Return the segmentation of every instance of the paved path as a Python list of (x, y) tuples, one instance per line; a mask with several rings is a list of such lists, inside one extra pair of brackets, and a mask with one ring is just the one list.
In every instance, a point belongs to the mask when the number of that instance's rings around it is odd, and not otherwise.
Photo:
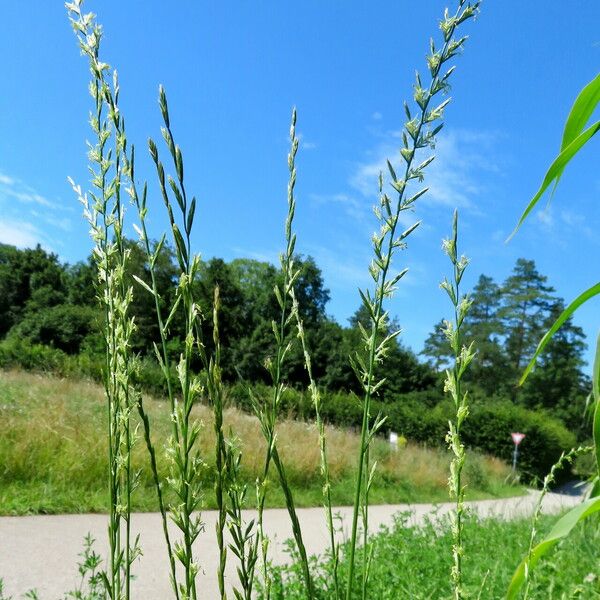
[[(37, 587), (41, 600), (58, 600), (67, 589), (72, 589), (78, 582), (76, 565), (84, 536), (89, 532), (97, 539), (97, 550), (106, 553), (106, 515), (75, 515), (0, 517), (0, 577), (4, 578), (5, 592), (18, 598), (29, 589)], [(140, 513), (133, 516), (133, 529), (141, 535), (141, 544), (144, 554), (134, 568), (137, 577), (132, 586), (135, 597), (145, 600), (162, 600), (171, 598), (167, 561), (159, 515), (155, 513)], [(199, 597), (209, 599), (219, 598), (215, 572), (218, 559), (214, 537), (216, 514), (213, 510), (204, 514), (205, 531), (198, 539), (195, 549), (204, 571), (199, 577)], [(537, 498), (536, 491), (525, 496), (499, 500), (487, 500), (468, 503), (474, 512), (482, 517), (512, 518), (531, 514)], [(433, 513), (445, 514), (453, 505), (445, 504), (384, 505), (370, 507), (370, 528), (375, 531), (381, 525), (391, 523), (393, 515), (401, 511), (410, 511), (412, 522), (417, 524)], [(322, 508), (306, 508), (298, 511), (307, 550), (311, 554), (322, 553), (327, 547), (327, 532)], [(292, 535), (286, 509), (271, 509), (266, 511), (265, 524), (266, 533), (272, 540), (271, 555), (275, 563), (285, 562), (287, 557), (283, 548), (283, 542)], [(557, 512), (581, 502), (580, 497), (551, 493), (545, 498), (544, 513)], [(351, 508), (342, 507), (335, 510), (340, 514), (346, 536), (351, 517)], [(236, 576), (232, 553), (227, 576), (230, 580)], [(246, 516), (254, 516), (250, 510)]]

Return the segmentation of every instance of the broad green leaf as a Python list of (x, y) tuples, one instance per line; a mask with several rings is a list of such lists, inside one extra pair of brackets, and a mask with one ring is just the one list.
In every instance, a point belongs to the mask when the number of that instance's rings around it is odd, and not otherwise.
[(600, 400), (600, 333), (598, 336), (595, 357), (593, 369), (593, 390), (594, 398), (598, 403)]
[[(600, 294), (600, 282), (599, 282), (584, 292), (566, 307), (540, 341), (534, 355), (525, 370), (518, 385), (522, 385), (534, 367), (537, 359), (540, 355), (552, 337), (564, 323), (575, 311), (578, 307), (594, 296)], [(598, 361), (598, 355), (595, 360)], [(595, 394), (597, 393), (597, 389), (595, 389)]]
[(558, 156), (553, 162), (549, 168), (538, 191), (529, 203), (527, 207), (521, 216), (514, 230), (509, 237), (510, 240), (515, 234), (552, 182), (558, 179), (566, 166), (569, 162), (591, 137), (600, 130), (600, 120), (587, 129), (573, 140), (566, 148), (562, 150)]
[(595, 400), (595, 404), (593, 424), (594, 449), (597, 463), (598, 474), (600, 475), (600, 335), (599, 333), (597, 344), (593, 369), (593, 395)]
[(526, 568), (531, 571), (543, 556), (546, 554), (564, 538), (568, 536), (575, 526), (589, 516), (600, 511), (600, 497), (589, 499), (576, 506), (559, 519), (545, 538), (533, 548), (530, 557), (526, 556), (521, 562), (514, 573), (506, 595), (506, 600), (512, 600), (516, 598), (526, 579)]
[(571, 109), (565, 125), (561, 147), (562, 151), (580, 134), (596, 108), (600, 101), (600, 73), (596, 77), (583, 88), (577, 97)]
[[(600, 101), (600, 73), (581, 90), (572, 107), (565, 124), (561, 146), (561, 151), (567, 147), (582, 131)], [(553, 192), (555, 191), (564, 170), (564, 167), (556, 177)]]

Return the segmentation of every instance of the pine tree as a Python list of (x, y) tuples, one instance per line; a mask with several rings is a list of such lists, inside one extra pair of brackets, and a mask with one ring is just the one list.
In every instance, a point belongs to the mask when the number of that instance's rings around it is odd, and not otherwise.
[(473, 342), (478, 351), (465, 378), (467, 382), (475, 382), (488, 395), (497, 394), (505, 387), (508, 370), (507, 358), (502, 346), (503, 326), (499, 313), (502, 306), (502, 289), (491, 277), (481, 274), (479, 279), (471, 294), (472, 304), (464, 325), (464, 336), (467, 343)]
[(502, 307), (499, 314), (505, 336), (504, 347), (510, 370), (510, 383), (512, 387), (511, 397), (515, 400), (517, 393), (516, 384), (522, 371), (532, 356), (539, 341), (545, 331), (545, 327), (554, 305), (555, 301), (553, 288), (547, 285), (547, 277), (540, 274), (537, 269), (534, 261), (518, 258), (512, 273), (505, 281), (502, 287)]

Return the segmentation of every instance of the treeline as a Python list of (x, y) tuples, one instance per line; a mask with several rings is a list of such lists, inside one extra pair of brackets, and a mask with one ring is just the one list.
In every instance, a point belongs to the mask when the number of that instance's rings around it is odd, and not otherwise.
[[(20, 250), (0, 243), (0, 339), (49, 346), (70, 355), (102, 356), (103, 344), (101, 333), (102, 315), (99, 311), (94, 285), (95, 273), (92, 260), (72, 265), (62, 264), (56, 255), (48, 253), (41, 248)], [(265, 362), (275, 349), (271, 322), (279, 318), (280, 311), (273, 290), (280, 276), (280, 270), (268, 263), (250, 259), (236, 259), (230, 262), (214, 258), (203, 263), (195, 291), (201, 308), (205, 343), (212, 344), (212, 305), (215, 285), (219, 285), (221, 304), (219, 328), (222, 348), (223, 377), (228, 383), (242, 380), (252, 383), (270, 382)], [(313, 353), (314, 374), (319, 384), (329, 390), (361, 391), (348, 359), (360, 341), (359, 323), (367, 324), (368, 318), (360, 309), (351, 319), (348, 327), (343, 327), (327, 314), (326, 307), (330, 297), (320, 270), (312, 258), (297, 257), (301, 272), (295, 288), (308, 340)], [(134, 279), (149, 280), (145, 256), (134, 241), (126, 241), (130, 256), (128, 278), (135, 292), (132, 308), (136, 326), (132, 349), (142, 357), (154, 358), (153, 343), (160, 341), (153, 298)], [(387, 381), (381, 392), (381, 398), (391, 402), (398, 394), (434, 388), (438, 376), (433, 368), (419, 360), (413, 352), (398, 343), (393, 347), (385, 366)], [(154, 268), (163, 311), (167, 314), (174, 301), (174, 282), (179, 273), (172, 248), (164, 245)], [(302, 388), (308, 383), (300, 348), (294, 344), (284, 377), (291, 386)], [(174, 319), (170, 327), (169, 351), (176, 360), (182, 348), (183, 324)]]
[[(579, 428), (591, 381), (583, 372), (584, 332), (569, 320), (554, 337), (525, 386), (519, 388), (517, 382), (543, 334), (565, 305), (531, 260), (518, 259), (511, 275), (501, 284), (482, 274), (471, 294), (472, 305), (464, 325), (465, 341), (474, 343), (478, 353), (465, 377), (475, 397), (507, 399), (530, 409), (549, 409), (573, 428)], [(52, 347), (70, 355), (103, 356), (102, 318), (96, 297), (94, 268), (91, 260), (71, 265), (61, 263), (56, 255), (38, 248), (21, 250), (0, 243), (0, 339)], [(218, 284), (221, 298), (220, 330), (224, 379), (229, 382), (269, 383), (265, 362), (273, 352), (272, 321), (279, 319), (279, 308), (273, 292), (281, 272), (273, 264), (250, 259), (236, 259), (230, 262), (215, 258), (204, 262), (195, 289), (202, 312), (205, 344), (212, 344), (212, 308), (214, 289)], [(348, 359), (360, 342), (360, 325), (369, 327), (367, 314), (361, 306), (344, 328), (325, 311), (330, 297), (319, 268), (312, 258), (297, 257), (302, 271), (295, 288), (311, 351), (316, 379), (325, 390), (361, 392)], [(393, 346), (384, 366), (386, 381), (379, 398), (388, 403), (409, 392), (432, 390), (442, 398), (440, 375), (452, 356), (439, 322), (425, 343), (422, 360), (399, 342)], [(135, 292), (132, 307), (136, 325), (132, 349), (142, 357), (154, 358), (153, 344), (159, 340), (153, 297), (134, 279), (150, 280), (144, 254), (133, 240), (125, 242), (130, 253), (128, 278)], [(154, 268), (164, 313), (174, 304), (174, 283), (179, 272), (171, 246), (165, 243)], [(304, 388), (308, 381), (299, 344), (294, 344), (287, 364), (286, 381), (295, 388)], [(169, 350), (176, 360), (182, 348), (183, 324), (175, 320), (171, 323)]]

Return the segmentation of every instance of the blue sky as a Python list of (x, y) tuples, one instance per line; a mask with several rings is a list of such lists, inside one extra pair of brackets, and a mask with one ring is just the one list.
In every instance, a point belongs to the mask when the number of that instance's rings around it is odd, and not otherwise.
[[(397, 158), (403, 116), (402, 101), (410, 96), (415, 67), (424, 72), (424, 56), (446, 2), (329, 1), (229, 3), (106, 0), (86, 3), (86, 9), (96, 11), (105, 29), (104, 59), (118, 68), (129, 137), (138, 147), (138, 177), (150, 179), (151, 232), (157, 237), (165, 226), (165, 217), (145, 152), (147, 136), (160, 138), (160, 116), (156, 101), (159, 82), (166, 86), (175, 134), (184, 152), (188, 186), (198, 199), (194, 244), (203, 257), (252, 257), (276, 262), (282, 243), (287, 181), (286, 158), (290, 109), (296, 104), (302, 142), (298, 157), (298, 251), (315, 256), (332, 296), (328, 311), (343, 324), (359, 305), (357, 287), (367, 284), (377, 174), (386, 157)], [(594, 0), (572, 2), (486, 1), (479, 19), (467, 27), (470, 38), (464, 55), (458, 58), (445, 126), (427, 182), (432, 191), (420, 202), (413, 217), (424, 221), (395, 265), (411, 269), (389, 309), (403, 325), (403, 340), (418, 352), (435, 322), (450, 311), (438, 283), (449, 267), (440, 249), (455, 206), (461, 210), (461, 248), (472, 259), (467, 286), (483, 272), (502, 282), (518, 257), (533, 258), (559, 294), (569, 300), (596, 281), (599, 250), (600, 140), (595, 140), (568, 170), (550, 207), (536, 212), (510, 245), (503, 243), (558, 148), (564, 120), (577, 91), (597, 73), (600, 60), (600, 5)], [(87, 66), (78, 51), (61, 2), (8, 3), (0, 27), (0, 55), (4, 56), (0, 101), (0, 241), (24, 247), (40, 243), (69, 263), (86, 258), (91, 246), (79, 207), (65, 178), (69, 175), (86, 185), (85, 141), (88, 137)], [(599, 326), (597, 302), (584, 308), (576, 319), (592, 341)]]

